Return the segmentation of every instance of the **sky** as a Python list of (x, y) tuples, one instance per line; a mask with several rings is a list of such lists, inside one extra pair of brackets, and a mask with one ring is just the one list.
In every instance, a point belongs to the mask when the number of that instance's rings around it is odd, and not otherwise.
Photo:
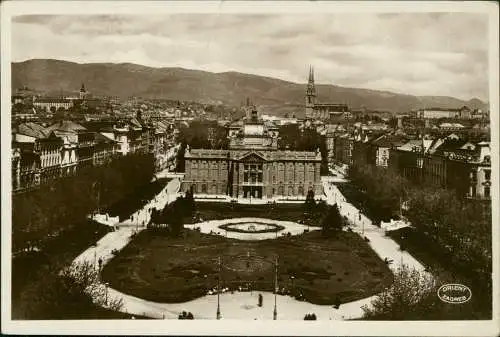
[(156, 67), (179, 67), (217, 72), (232, 71), (268, 76), (299, 83), (307, 82), (309, 64), (314, 66), (316, 83), (390, 91), (415, 95), (451, 96), (463, 99), (479, 98), (488, 101), (488, 18), (486, 14), (463, 13), (377, 13), (233, 14), (199, 14), (141, 15), (59, 15), (17, 16), (12, 21), (12, 60), (16, 62), (36, 58), (50, 58), (84, 63), (93, 62), (134, 63)]

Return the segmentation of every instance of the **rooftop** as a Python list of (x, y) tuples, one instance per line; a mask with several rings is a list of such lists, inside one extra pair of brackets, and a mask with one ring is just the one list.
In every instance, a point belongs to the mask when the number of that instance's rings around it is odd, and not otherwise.
[(30, 122), (26, 122), (28, 123), (23, 123), (17, 126), (13, 131), (16, 133), (36, 138), (45, 138), (49, 136), (50, 132), (50, 130), (46, 130), (43, 126), (36, 123)]

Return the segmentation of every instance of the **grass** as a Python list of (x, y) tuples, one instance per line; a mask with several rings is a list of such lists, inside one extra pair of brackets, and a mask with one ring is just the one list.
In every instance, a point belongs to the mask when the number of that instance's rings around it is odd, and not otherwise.
[[(205, 221), (219, 219), (226, 219), (244, 217), (266, 218), (269, 219), (286, 221), (301, 222), (305, 221), (304, 212), (305, 208), (303, 203), (299, 204), (269, 204), (263, 205), (237, 204), (214, 202), (196, 202), (196, 210), (201, 218)], [(320, 226), (319, 215), (310, 220), (310, 226)], [(185, 219), (185, 223), (191, 223), (191, 219)], [(321, 212), (318, 206), (317, 214)]]
[(203, 234), (196, 231), (184, 231), (184, 237), (174, 238), (160, 235), (152, 231), (143, 231), (112, 260), (104, 268), (102, 278), (113, 287), (125, 293), (148, 300), (159, 302), (179, 303), (195, 299), (206, 294), (208, 289), (216, 288), (218, 271), (217, 258), (222, 255), (223, 263), (221, 277), (222, 286), (232, 289), (251, 283), (254, 290), (273, 291), (274, 273), (274, 256), (279, 255), (279, 287), (282, 291), (316, 304), (326, 304), (343, 303), (366, 297), (379, 292), (392, 282), (392, 274), (386, 265), (357, 234), (343, 232), (335, 239), (326, 239), (317, 231), (298, 236), (273, 240), (253, 241), (241, 241)]

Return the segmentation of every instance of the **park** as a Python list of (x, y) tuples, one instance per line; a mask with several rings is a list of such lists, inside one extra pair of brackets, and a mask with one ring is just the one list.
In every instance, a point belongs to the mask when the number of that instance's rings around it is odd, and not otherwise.
[[(278, 294), (315, 304), (337, 306), (379, 293), (392, 283), (392, 274), (387, 265), (360, 236), (347, 230), (328, 235), (321, 231), (319, 217), (304, 216), (303, 204), (248, 205), (198, 202), (196, 206), (196, 217), (203, 221), (185, 227), (180, 235), (171, 235), (157, 228), (150, 228), (137, 234), (128, 245), (114, 256), (103, 268), (102, 279), (118, 291), (146, 300), (161, 303), (181, 303), (191, 301), (217, 291), (217, 286), (229, 292), (252, 291), (273, 292), (276, 286)], [(201, 229), (209, 222), (221, 220), (219, 236), (214, 230), (211, 234)], [(241, 226), (239, 217), (261, 216), (262, 223)], [(220, 232), (229, 232), (244, 235), (245, 240), (223, 236)], [(292, 228), (301, 227), (300, 233), (295, 230), (294, 235), (286, 235), (289, 222)], [(271, 233), (271, 238), (261, 240), (257, 236)], [(273, 220), (286, 225), (269, 225)], [(284, 235), (272, 235), (272, 231), (281, 231)]]

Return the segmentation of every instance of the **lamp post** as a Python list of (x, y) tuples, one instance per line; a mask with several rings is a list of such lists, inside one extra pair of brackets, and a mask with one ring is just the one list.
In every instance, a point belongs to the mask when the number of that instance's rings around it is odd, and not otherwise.
[(278, 282), (278, 256), (276, 256), (275, 263), (275, 278), (274, 301), (273, 320), (277, 320), (277, 300)]
[(94, 189), (97, 184), (99, 188), (98, 188), (96, 192), (97, 194), (96, 199), (97, 207), (97, 214), (99, 214), (100, 210), (100, 183), (99, 181), (95, 181), (92, 185), (92, 189)]
[(221, 317), (220, 308), (220, 283), (221, 265), (221, 258), (219, 255), (218, 262), (218, 271), (217, 290), (217, 305), (216, 318), (218, 321)]
[(109, 284), (107, 281), (105, 284), (105, 304), (108, 305), (108, 290)]

